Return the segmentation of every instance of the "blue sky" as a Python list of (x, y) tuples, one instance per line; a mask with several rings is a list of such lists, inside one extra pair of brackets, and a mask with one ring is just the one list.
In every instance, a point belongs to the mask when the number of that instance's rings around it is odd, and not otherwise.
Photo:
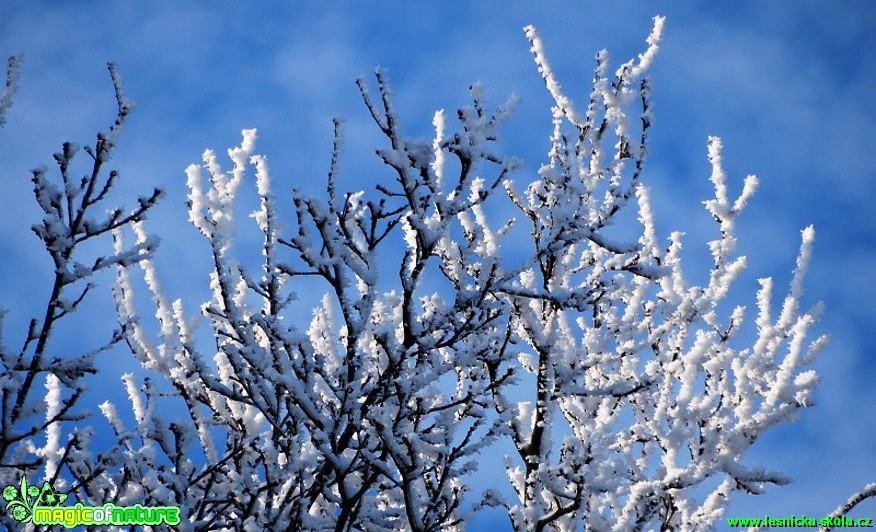
[[(566, 92), (582, 101), (588, 93), (595, 51), (607, 47), (614, 66), (641, 52), (653, 15), (667, 15), (665, 40), (651, 72), (655, 119), (644, 182), (651, 188), (660, 234), (682, 229), (691, 261), (708, 259), (705, 243), (715, 231), (700, 203), (711, 195), (705, 138), (714, 134), (723, 138), (725, 167), (738, 192), (744, 175), (757, 173), (762, 185), (738, 224), (739, 251), (749, 257), (749, 274), (737, 283), (735, 301), (753, 308), (756, 277), (773, 276), (779, 288), (788, 282), (803, 226), (816, 225), (815, 257), (807, 281), (806, 302), (825, 301), (827, 311), (818, 328), (833, 340), (816, 365), (821, 375), (817, 405), (794, 424), (775, 429), (753, 449), (750, 460), (787, 472), (795, 483), (758, 497), (736, 496), (728, 515), (823, 515), (864, 484), (876, 480), (876, 355), (868, 341), (876, 316), (876, 168), (872, 138), (876, 131), (876, 5), (869, 1), (599, 2), (368, 2), (281, 2), (148, 2), (149, 8), (125, 2), (5, 0), (0, 7), (0, 56), (24, 53), (19, 89), (0, 134), (0, 305), (12, 309), (5, 337), (12, 344), (47, 293), (50, 265), (29, 228), (39, 217), (29, 187), (29, 171), (38, 164), (50, 165), (52, 155), (66, 139), (85, 144), (112, 120), (114, 102), (105, 62), (117, 62), (136, 106), (113, 162), (125, 179), (118, 195), (132, 205), (135, 195), (160, 184), (168, 194), (149, 222), (150, 230), (164, 237), (157, 261), (167, 292), (191, 299), (189, 310), (206, 297), (206, 247), (186, 221), (184, 169), (208, 147), (222, 150), (239, 142), (241, 128), (259, 128), (258, 151), (268, 156), (279, 196), (295, 185), (318, 192), (329, 161), (333, 116), (346, 119), (346, 143), (341, 166), (347, 188), (362, 189), (383, 171), (372, 153), (379, 140), (353, 82), (379, 65), (388, 70), (404, 126), (412, 135), (429, 135), (434, 109), (453, 110), (466, 103), (468, 85), (480, 80), (494, 105), (516, 92), (523, 102), (504, 130), (503, 150), (525, 159), (519, 182), (531, 181), (547, 150), (550, 101), (531, 59), (521, 27), (534, 23)], [(95, 345), (112, 327), (107, 277), (86, 316), (56, 338), (73, 346)], [(99, 391), (122, 402), (122, 384), (105, 375)], [(108, 370), (134, 367), (121, 349), (102, 362)], [(870, 501), (858, 514), (876, 518), (876, 503)]]

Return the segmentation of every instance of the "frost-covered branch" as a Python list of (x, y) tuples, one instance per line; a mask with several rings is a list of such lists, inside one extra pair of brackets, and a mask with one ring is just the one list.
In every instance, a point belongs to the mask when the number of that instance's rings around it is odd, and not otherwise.
[[(837, 507), (830, 515), (831, 518), (835, 518), (847, 515), (859, 504), (870, 498), (876, 497), (876, 483), (870, 483), (865, 486), (858, 492), (852, 495), (847, 501), (847, 502)], [(824, 532), (830, 531), (833, 527), (822, 527), (820, 530)]]
[(12, 106), (12, 97), (17, 88), (17, 84), (19, 73), (19, 67), (22, 60), (22, 54), (16, 54), (8, 58), (6, 68), (5, 84), (0, 98), (0, 127), (4, 126), (6, 122), (5, 115), (6, 111)]
[[(108, 160), (114, 145), (105, 141), (116, 134), (131, 106), (120, 93), (121, 80), (112, 66), (109, 70), (118, 95), (118, 112), (110, 133), (99, 133), (94, 149), (86, 149), (92, 156), (91, 171), (78, 181), (71, 177), (73, 159), (78, 149), (69, 142), (54, 157), (59, 169), (60, 177), (52, 177), (46, 168), (33, 171), (34, 196), (43, 213), (42, 223), (32, 227), (54, 264), (53, 279), (42, 319), (32, 319), (21, 346), (15, 350), (0, 344), (0, 383), (2, 422), (0, 429), (0, 480), (12, 483), (20, 481), (17, 475), (30, 474), (42, 466), (46, 479), (56, 479), (64, 465), (72, 467), (69, 461), (71, 447), (63, 442), (62, 433), (70, 422), (84, 420), (84, 413), (75, 409), (84, 390), (84, 376), (95, 373), (94, 358), (123, 339), (118, 331), (103, 345), (86, 353), (76, 354), (66, 353), (51, 341), (52, 332), (60, 321), (77, 311), (95, 285), (91, 280), (96, 272), (109, 266), (125, 266), (150, 255), (158, 241), (152, 240), (83, 262), (82, 244), (92, 241), (108, 231), (142, 220), (161, 195), (157, 188), (150, 196), (139, 199), (137, 208), (129, 210), (115, 208), (95, 219), (95, 211), (106, 211), (105, 198), (119, 176), (116, 171), (104, 172), (103, 165)], [(47, 440), (43, 446), (38, 446), (33, 438), (44, 434)], [(43, 381), (49, 393), (41, 395), (35, 387)], [(74, 429), (71, 441), (80, 441), (80, 434)], [(65, 354), (49, 357), (50, 353), (57, 350)]]

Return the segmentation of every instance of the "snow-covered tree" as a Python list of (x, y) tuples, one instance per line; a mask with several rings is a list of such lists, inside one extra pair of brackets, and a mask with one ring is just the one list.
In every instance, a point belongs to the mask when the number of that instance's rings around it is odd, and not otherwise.
[[(104, 222), (89, 221), (83, 211), (103, 198), (116, 175), (98, 179), (129, 106), (115, 74), (119, 119), (90, 152), (95, 176), (79, 184), (67, 178), (72, 145), (56, 156), (64, 186), (53, 185), (45, 171), (34, 172), (36, 196), (47, 217), (35, 230), (56, 262), (56, 287), (45, 321), (35, 323), (20, 354), (3, 352), (3, 445), (0, 460), (23, 471), (64, 467), (80, 502), (181, 506), (183, 530), (250, 529), (333, 530), (462, 530), (471, 514), (487, 506), (505, 508), (514, 530), (695, 530), (712, 528), (734, 492), (761, 493), (767, 484), (784, 484), (785, 476), (744, 462), (745, 453), (764, 431), (810, 406), (817, 375), (808, 368), (827, 338), (809, 339), (821, 308), (802, 308), (802, 289), (815, 231), (806, 227), (790, 286), (777, 310), (770, 278), (760, 279), (752, 335), (740, 333), (746, 308), (727, 308), (733, 284), (746, 265), (736, 253), (735, 221), (757, 188), (756, 177), (745, 178), (739, 196), (732, 198), (721, 163), (721, 140), (710, 137), (707, 148), (715, 197), (703, 203), (717, 225), (706, 284), (691, 284), (681, 261), (682, 232), (658, 236), (643, 175), (651, 113), (647, 72), (660, 44), (664, 20), (657, 16), (645, 52), (611, 72), (607, 52), (597, 53), (593, 87), (583, 108), (561, 90), (534, 27), (525, 29), (537, 67), (554, 102), (547, 160), (533, 177), (498, 147), (500, 127), (517, 102), (514, 98), (489, 111), (479, 86), (470, 87), (472, 104), (457, 111), (454, 128), (441, 109), (433, 115), (434, 138), (416, 139), (405, 134), (384, 72), (359, 82), (360, 97), (386, 142), (376, 151), (392, 176), (360, 191), (341, 192), (342, 123), (337, 120), (325, 196), (315, 198), (296, 189), (288, 206), (273, 192), (267, 158), (256, 151), (256, 129), (243, 130), (241, 144), (228, 150), (230, 171), (210, 149), (187, 171), (189, 220), (209, 245), (211, 298), (195, 305), (165, 296), (153, 256), (155, 242), (141, 220), (159, 192), (128, 214), (115, 209)], [(118, 266), (115, 298), (123, 340), (146, 371), (123, 376), (136, 424), (132, 427), (109, 401), (100, 406), (116, 437), (109, 449), (89, 450), (75, 432), (65, 448), (56, 430), (42, 449), (31, 443), (36, 435), (70, 418), (80, 376), (91, 370), (90, 355), (50, 366), (43, 355), (51, 323), (75, 309), (81, 298), (62, 298), (60, 290), (111, 264)], [(241, 252), (234, 200), (251, 179), (260, 204), (251, 217), (262, 241), (258, 258)], [(515, 450), (505, 458), (508, 480), (481, 494), (469, 487), (479, 461), (499, 447)], [(112, 230), (114, 252), (87, 266), (72, 261), (73, 245)], [(52, 392), (42, 405), (26, 402), (35, 380), (45, 374)], [(131, 264), (139, 265), (155, 320), (145, 318)], [(312, 303), (295, 292), (321, 285), (324, 296)], [(13, 458), (4, 458), (10, 441), (20, 443)], [(21, 430), (24, 418), (46, 418)], [(63, 383), (74, 399), (59, 399)], [(45, 462), (26, 463), (28, 451)]]
[[(61, 473), (83, 461), (79, 451), (86, 449), (90, 435), (88, 430), (66, 430), (86, 417), (80, 401), (87, 386), (85, 376), (95, 373), (95, 357), (124, 339), (120, 328), (102, 345), (83, 353), (65, 354), (60, 342), (53, 341), (52, 333), (63, 319), (68, 321), (95, 287), (93, 280), (100, 271), (132, 264), (150, 257), (157, 243), (156, 239), (148, 239), (128, 248), (118, 248), (116, 253), (94, 256), (93, 243), (102, 239), (109, 240), (111, 233), (142, 219), (163, 193), (156, 188), (149, 196), (139, 198), (136, 208), (110, 207), (108, 196), (120, 177), (118, 171), (106, 169), (124, 122), (133, 105), (126, 99), (115, 65), (109, 64), (109, 70), (114, 85), (118, 109), (114, 124), (97, 135), (95, 145), (83, 148), (89, 159), (83, 177), (76, 177), (80, 167), (74, 159), (80, 149), (72, 143), (64, 143), (61, 151), (53, 155), (58, 168), (57, 176), (44, 166), (32, 171), (33, 194), (44, 216), (32, 229), (43, 245), (53, 264), (52, 279), (42, 315), (31, 320), (19, 346), (9, 347), (2, 341), (3, 319), (8, 311), (0, 308), (0, 410), (3, 414), (0, 429), (0, 485), (18, 484), (21, 477), (41, 469), (46, 479), (60, 488), (66, 487), (70, 477)], [(0, 103), (0, 113), (8, 106), (15, 84), (18, 55), (9, 60), (6, 90)], [(26, 279), (25, 284), (41, 285), (38, 279)]]
[[(224, 173), (213, 151), (188, 170), (190, 221), (209, 242), (213, 258), (212, 299), (200, 306), (217, 342), (200, 346), (180, 302), (168, 302), (159, 289), (154, 264), (140, 261), (161, 323), (157, 345), (149, 336), (136, 309), (128, 270), (120, 267), (117, 301), (129, 345), (145, 367), (161, 373), (185, 404), (192, 421), (169, 423), (162, 420), (161, 387), (151, 381), (139, 390), (129, 383), (139, 428), (129, 433), (106, 407), (134, 471), (144, 463), (158, 477), (148, 482), (131, 475), (137, 497), (160, 500), (168, 489), (197, 525), (286, 523), (300, 528), (440, 530), (459, 526), (466, 514), (462, 501), (476, 455), (499, 438), (510, 438), (518, 453), (506, 459), (515, 499), (490, 490), (483, 504), (505, 506), (515, 530), (572, 529), (584, 521), (592, 529), (708, 526), (718, 518), (733, 491), (760, 492), (765, 483), (785, 483), (782, 475), (743, 464), (743, 455), (762, 432), (808, 405), (816, 374), (805, 369), (826, 340), (805, 341), (818, 312), (802, 310), (799, 303), (814, 232), (807, 227), (792, 285), (777, 318), (772, 316), (772, 283), (765, 278), (757, 298), (757, 337), (753, 345), (736, 345), (744, 307), (722, 316), (718, 307), (746, 263), (735, 255), (734, 221), (756, 188), (756, 178), (748, 177), (738, 198), (728, 197), (718, 138), (708, 140), (716, 196), (705, 203), (720, 236), (710, 244), (714, 264), (706, 287), (687, 283), (680, 258), (680, 232), (663, 243), (654, 230), (647, 190), (641, 183), (651, 118), (646, 72), (659, 44), (664, 20), (657, 18), (645, 52), (609, 75), (607, 53), (599, 53), (590, 100), (581, 113), (560, 88), (533, 27), (525, 28), (536, 64), (554, 101), (549, 157), (535, 180), (522, 189), (512, 181), (517, 164), (497, 150), (498, 128), (514, 101), (488, 112), (478, 87), (472, 88), (472, 105), (457, 112), (459, 129), (449, 133), (443, 111), (436, 112), (431, 142), (405, 136), (383, 72), (376, 72), (377, 98), (359, 81), (363, 101), (388, 143), (377, 152), (395, 178), (368, 191), (341, 193), (337, 188), (340, 124), (324, 199), (293, 194), (294, 229), (284, 233), (265, 158), (255, 154), (255, 130), (244, 130), (242, 145), (229, 150), (233, 170)], [(262, 206), (252, 215), (264, 237), (259, 271), (242, 266), (253, 261), (235, 256), (232, 201), (251, 167)], [(306, 327), (294, 320), (296, 282), (322, 282), (328, 291)], [(639, 232), (623, 242), (606, 236), (607, 230), (626, 210), (638, 210)], [(520, 220), (488, 221), (484, 205), (505, 196), (520, 211)], [(508, 241), (515, 224), (526, 224), (530, 242)], [(146, 230), (138, 226), (138, 243), (146, 243)], [(206, 460), (190, 458), (194, 447)], [(202, 190), (203, 171), (211, 186)]]

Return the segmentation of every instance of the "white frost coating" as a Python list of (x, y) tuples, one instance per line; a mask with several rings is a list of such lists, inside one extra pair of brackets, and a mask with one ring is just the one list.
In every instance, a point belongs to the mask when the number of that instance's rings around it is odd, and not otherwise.
[(125, 433), (125, 429), (116, 409), (115, 405), (107, 401), (105, 401), (99, 405), (101, 412), (113, 428), (117, 435), (121, 435)]
[(245, 129), (241, 131), (242, 139), (241, 146), (228, 149), (228, 154), (234, 165), (232, 169), (230, 181), (227, 182), (227, 189), (223, 192), (232, 198), (237, 189), (240, 185), (243, 179), (248, 160), (254, 150), (257, 130), (253, 129)]
[(621, 76), (624, 68), (628, 67), (628, 74), (634, 79), (638, 79), (650, 66), (659, 49), (662, 38), (665, 20), (665, 16), (655, 16), (653, 19), (653, 27), (646, 41), (648, 45), (646, 51), (638, 56), (639, 60), (638, 64), (629, 63), (619, 69), (617, 75)]
[(718, 205), (725, 206), (728, 204), (726, 181), (726, 177), (722, 165), (722, 143), (720, 137), (710, 136), (708, 139), (708, 158), (711, 165), (712, 171), (710, 178), (715, 188)]
[(267, 162), (267, 158), (262, 155), (254, 155), (250, 157), (250, 162), (256, 167), (257, 187), (258, 195), (265, 197), (270, 195), (270, 180)]
[(542, 76), (547, 88), (557, 105), (557, 107), (568, 120), (583, 130), (585, 121), (575, 110), (572, 102), (563, 92), (552, 71), (543, 51), (543, 45), (538, 35), (534, 26), (529, 25), (524, 28), (524, 32), (531, 45), (531, 49), (539, 72)]
[[(146, 333), (140, 322), (134, 298), (134, 292), (128, 269), (119, 267), (117, 271), (116, 285), (114, 291), (114, 296), (117, 313), (121, 322), (126, 324), (126, 334), (131, 341), (130, 344), (135, 356), (145, 367), (150, 368), (154, 367), (155, 361), (161, 359), (160, 355), (153, 342)], [(119, 254), (123, 252), (124, 246), (121, 230), (117, 229), (113, 234), (115, 253)], [(156, 314), (160, 314), (162, 310), (156, 307)]]
[(815, 233), (814, 227), (810, 225), (801, 231), (801, 244), (796, 265), (791, 282), (788, 296), (785, 301), (783, 307), (782, 312), (778, 321), (778, 327), (784, 327), (789, 325), (796, 315), (799, 305), (799, 301), (803, 293), (803, 280), (808, 270), (814, 245)]
[(404, 240), (409, 250), (413, 250), (417, 249), (417, 232), (414, 228), (411, 222), (410, 213), (402, 217), (401, 221), (402, 223)]
[(436, 179), (436, 185), (438, 189), (443, 189), (443, 180), (445, 159), (444, 152), (441, 145), (443, 140), (445, 127), (445, 117), (443, 108), (435, 112), (432, 123), (435, 129), (435, 135), (432, 146), (433, 152), (433, 160), (431, 168), (435, 175)]
[(202, 177), (199, 165), (192, 164), (187, 167), (185, 172), (187, 176), (187, 185), (189, 189), (188, 198), (189, 220), (203, 235), (209, 237), (210, 231), (204, 212), (207, 207), (206, 199), (202, 191), (201, 184)]
[(757, 177), (753, 175), (747, 175), (744, 181), (743, 191), (734, 203), (733, 207), (733, 211), (736, 212), (743, 210), (747, 202), (755, 193), (759, 184)]
[(10, 57), (7, 61), (5, 84), (4, 90), (0, 96), (0, 128), (5, 124), (5, 113), (12, 105), (12, 96), (17, 88), (17, 83), (19, 75), (19, 66), (23, 58), (19, 53)]
[[(44, 467), (44, 478), (47, 480), (54, 479), (59, 466), (59, 462), (63, 457), (63, 450), (61, 442), (61, 425), (57, 423), (50, 423), (45, 430), (45, 445), (37, 449), (33, 444), (29, 445), (29, 451), (45, 460)], [(45, 384), (46, 392), (45, 400), (46, 410), (45, 416), (47, 423), (59, 415), (63, 406), (61, 392), (61, 381), (52, 373), (47, 375)]]
[[(171, 356), (179, 350), (179, 346), (174, 341), (177, 337), (176, 321), (173, 316), (173, 311), (172, 307), (164, 296), (161, 290), (156, 270), (151, 260), (142, 260), (139, 265), (143, 272), (144, 279), (152, 296), (152, 300), (155, 306), (155, 316), (158, 320), (160, 327), (159, 333), (166, 342), (173, 342), (170, 346), (166, 343), (160, 347), (154, 360), (154, 364), (167, 364)], [(139, 244), (147, 241), (147, 235), (142, 222), (136, 222), (133, 226)]]
[(653, 214), (650, 201), (650, 193), (647, 187), (639, 185), (636, 189), (636, 196), (638, 201), (639, 213), (638, 220), (642, 224), (643, 230), (640, 242), (645, 249), (649, 249), (654, 253), (659, 253), (659, 248)]
[(145, 422), (147, 414), (146, 405), (143, 398), (138, 389), (132, 373), (124, 373), (121, 378), (125, 386), (129, 399), (131, 403), (133, 412), (138, 425), (142, 426)]
[(204, 235), (219, 244), (217, 249), (221, 253), (226, 253), (230, 247), (232, 228), (234, 222), (232, 205), (235, 196), (245, 174), (247, 163), (255, 147), (256, 129), (243, 129), (242, 134), (242, 141), (240, 146), (228, 149), (228, 154), (234, 164), (229, 174), (223, 172), (212, 150), (205, 150), (202, 157), (211, 185), (210, 190), (204, 195), (201, 185), (201, 172), (199, 167), (191, 164), (186, 170), (188, 190), (189, 221)]

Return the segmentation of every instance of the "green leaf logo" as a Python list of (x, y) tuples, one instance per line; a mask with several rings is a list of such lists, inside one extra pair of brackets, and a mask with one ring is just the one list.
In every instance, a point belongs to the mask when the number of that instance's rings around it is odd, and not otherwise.
[(68, 498), (67, 494), (56, 492), (48, 482), (44, 482), (41, 488), (35, 485), (28, 486), (26, 478), (22, 476), (19, 488), (8, 484), (2, 491), (2, 497), (6, 502), (6, 512), (19, 522), (26, 523), (32, 520), (35, 507), (53, 507), (60, 506)]
[(33, 515), (34, 502), (30, 501), (39, 495), (39, 489), (34, 486), (28, 487), (26, 478), (22, 476), (19, 490), (14, 485), (8, 485), (4, 488), (2, 493), (3, 497), (7, 502), (6, 509), (7, 513), (11, 513), (12, 517), (19, 522), (26, 523), (30, 521)]

